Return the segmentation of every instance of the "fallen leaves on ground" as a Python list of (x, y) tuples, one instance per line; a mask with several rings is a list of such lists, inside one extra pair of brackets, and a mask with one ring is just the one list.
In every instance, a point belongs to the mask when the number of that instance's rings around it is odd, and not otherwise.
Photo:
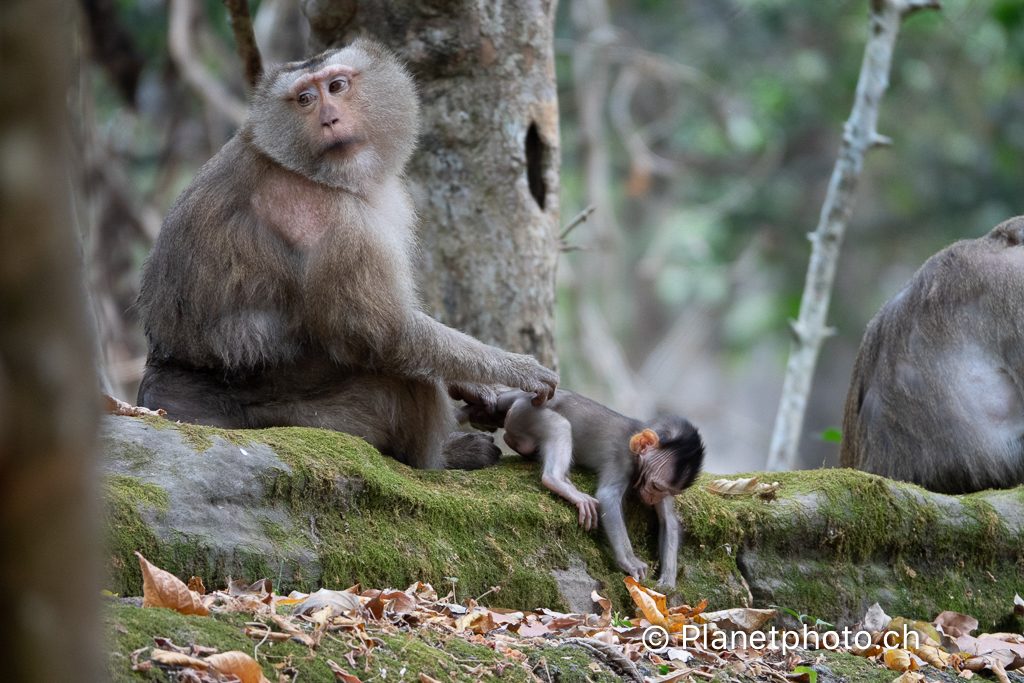
[[(900, 673), (895, 683), (931, 683), (919, 669), (928, 665), (950, 671), (967, 680), (980, 671), (1008, 682), (1006, 672), (1024, 667), (1024, 635), (1011, 633), (970, 634), (979, 627), (975, 618), (947, 610), (930, 623), (886, 615), (878, 604), (870, 606), (861, 622), (848, 631), (775, 631), (772, 639), (764, 630), (777, 611), (747, 607), (706, 611), (708, 604), (668, 606), (666, 596), (626, 576), (625, 585), (637, 608), (635, 618), (611, 617), (612, 603), (595, 591), (590, 596), (601, 614), (560, 613), (549, 609), (514, 610), (481, 606), (478, 598), (455, 602), (454, 591), (440, 598), (431, 585), (417, 582), (403, 591), (390, 588), (361, 590), (358, 584), (342, 591), (323, 589), (311, 594), (276, 595), (268, 578), (249, 584), (228, 579), (228, 588), (202, 597), (168, 572), (159, 569), (138, 554), (144, 577), (144, 606), (168, 607), (186, 614), (204, 615), (212, 611), (252, 613), (244, 632), (254, 642), (254, 654), (261, 659), (260, 645), (269, 641), (295, 641), (306, 647), (314, 658), (323, 638), (344, 639), (352, 648), (344, 657), (349, 667), (325, 660), (338, 682), (359, 682), (356, 658), (366, 656), (385, 643), (379, 636), (418, 628), (488, 646), (505, 660), (465, 668), (473, 677), (500, 677), (509, 666), (523, 666), (532, 681), (539, 666), (528, 658), (528, 651), (550, 644), (571, 643), (583, 648), (623, 679), (649, 683), (683, 683), (747, 675), (777, 682), (816, 683), (820, 648), (845, 651)], [(154, 638), (155, 646), (131, 653), (133, 669), (144, 672), (156, 666), (194, 683), (237, 680), (241, 683), (269, 683), (257, 659), (241, 651), (219, 653), (205, 646), (178, 647), (168, 638)], [(433, 678), (419, 672), (420, 683), (436, 683)], [(648, 637), (656, 630), (663, 636), (656, 642)], [(292, 607), (288, 615), (277, 613), (284, 606)], [(591, 668), (596, 674), (602, 667), (592, 662)], [(203, 587), (194, 576), (190, 586)]]

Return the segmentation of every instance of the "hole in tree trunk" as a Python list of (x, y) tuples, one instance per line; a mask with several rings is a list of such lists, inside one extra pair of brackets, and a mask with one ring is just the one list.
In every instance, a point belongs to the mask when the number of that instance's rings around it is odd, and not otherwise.
[(528, 185), (531, 193), (541, 210), (545, 210), (546, 188), (543, 177), (543, 170), (545, 165), (546, 147), (539, 134), (536, 124), (531, 122), (526, 136), (525, 147)]

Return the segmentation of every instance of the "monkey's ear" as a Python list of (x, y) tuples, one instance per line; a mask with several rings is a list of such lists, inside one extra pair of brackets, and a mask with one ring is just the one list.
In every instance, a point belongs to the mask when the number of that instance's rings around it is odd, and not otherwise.
[(635, 435), (630, 439), (630, 450), (635, 454), (640, 455), (644, 455), (651, 449), (660, 447), (659, 440), (657, 434), (651, 430), (647, 429), (642, 432)]

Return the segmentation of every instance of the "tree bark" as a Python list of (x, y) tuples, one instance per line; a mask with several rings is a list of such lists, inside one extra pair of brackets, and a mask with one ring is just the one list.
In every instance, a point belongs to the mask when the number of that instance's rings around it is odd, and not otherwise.
[(97, 682), (104, 679), (99, 656), (99, 592), (92, 451), (99, 402), (93, 372), (93, 342), (88, 332), (80, 253), (71, 210), (71, 189), (76, 180), (69, 148), (69, 87), (72, 82), (69, 46), (74, 45), (68, 23), (73, 10), (60, 0), (9, 0), (0, 6), (0, 138), (0, 601), (4, 606), (4, 618), (0, 620), (0, 641), (11, 654), (3, 664), (3, 680), (40, 683)]
[(806, 407), (816, 363), (823, 340), (835, 332), (825, 324), (842, 238), (852, 211), (865, 154), (872, 147), (890, 145), (891, 141), (877, 133), (876, 128), (881, 100), (888, 86), (893, 52), (903, 17), (918, 10), (940, 7), (938, 0), (872, 0), (868, 38), (851, 115), (845, 125), (843, 140), (831, 178), (817, 228), (810, 236), (812, 251), (798, 319), (790, 322), (793, 340), (768, 458), (767, 470), (794, 470)]
[(429, 0), (304, 0), (314, 48), (341, 46), (363, 34), (389, 45), (409, 64), (418, 85), (422, 110), (419, 146), (407, 171), (420, 222), (419, 231), (424, 245), (420, 283), (427, 311), (445, 323), (507, 350), (532, 354), (545, 365), (555, 366), (553, 315), (558, 242), (560, 149), (552, 30), (557, 0), (529, 0), (501, 3)]

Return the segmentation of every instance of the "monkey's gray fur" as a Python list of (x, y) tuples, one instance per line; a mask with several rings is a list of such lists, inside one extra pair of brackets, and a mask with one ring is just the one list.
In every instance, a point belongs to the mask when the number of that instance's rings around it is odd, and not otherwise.
[(391, 52), (362, 38), (348, 47), (269, 69), (254, 91), (250, 120), (198, 173), (173, 205), (143, 270), (138, 308), (151, 346), (138, 404), (167, 410), (168, 418), (232, 428), (290, 425), (323, 427), (360, 435), (384, 452), (418, 468), (477, 467), (495, 462), (499, 451), (489, 436), (455, 432), (454, 408), (444, 393), (450, 386), (504, 384), (535, 393), (538, 404), (552, 395), (558, 377), (529, 356), (508, 353), (447, 327), (421, 312), (413, 274), (415, 217), (402, 175), (418, 135), (418, 105), (412, 79)]
[(959, 493), (1024, 484), (1024, 216), (1002, 222), (985, 237), (959, 241), (931, 257), (896, 296), (885, 304), (868, 326), (856, 360), (845, 408), (840, 464), (919, 485), (938, 492)]

